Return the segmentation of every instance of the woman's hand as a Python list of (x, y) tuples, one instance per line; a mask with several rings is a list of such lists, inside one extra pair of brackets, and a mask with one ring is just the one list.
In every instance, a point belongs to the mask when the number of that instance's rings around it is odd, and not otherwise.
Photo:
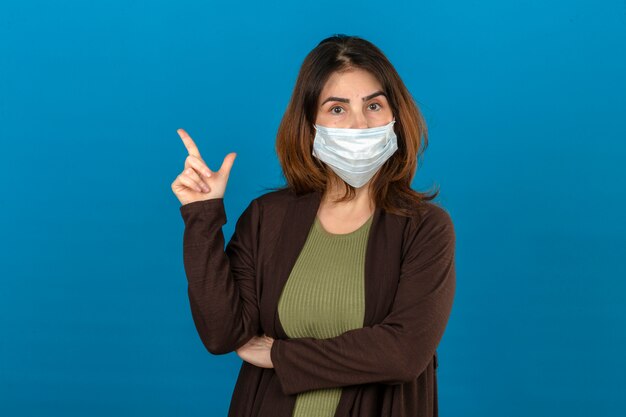
[(196, 145), (189, 135), (182, 129), (176, 130), (188, 151), (188, 155), (185, 160), (184, 169), (176, 178), (171, 185), (172, 190), (176, 196), (183, 205), (191, 202), (219, 198), (223, 198), (231, 169), (237, 153), (229, 153), (224, 159), (219, 171), (215, 172), (211, 171), (202, 158)]
[(268, 336), (265, 335), (261, 336), (254, 336), (243, 346), (236, 350), (237, 353), (241, 359), (256, 366), (264, 368), (273, 368), (273, 364), (270, 357), (270, 352), (274, 339)]

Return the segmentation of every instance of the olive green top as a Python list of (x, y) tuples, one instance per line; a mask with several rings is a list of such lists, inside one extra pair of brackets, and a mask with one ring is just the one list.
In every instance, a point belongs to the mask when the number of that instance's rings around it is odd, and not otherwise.
[[(364, 224), (354, 231), (346, 234), (336, 234), (326, 231), (316, 217), (304, 245), (291, 272), (279, 299), (278, 308), (280, 322), (289, 338), (313, 337), (318, 339), (331, 338), (350, 330), (363, 327), (365, 307), (364, 266), (368, 235), (373, 215)], [(306, 391), (298, 393), (292, 417), (333, 417), (341, 396), (342, 387)]]

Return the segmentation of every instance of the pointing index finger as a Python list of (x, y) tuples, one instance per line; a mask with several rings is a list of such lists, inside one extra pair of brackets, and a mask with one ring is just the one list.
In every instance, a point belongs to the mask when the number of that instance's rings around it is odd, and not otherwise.
[(177, 129), (177, 132), (181, 138), (189, 154), (197, 157), (201, 159), (202, 159), (199, 151), (195, 143), (192, 139), (187, 133), (184, 129), (180, 128), (181, 129)]

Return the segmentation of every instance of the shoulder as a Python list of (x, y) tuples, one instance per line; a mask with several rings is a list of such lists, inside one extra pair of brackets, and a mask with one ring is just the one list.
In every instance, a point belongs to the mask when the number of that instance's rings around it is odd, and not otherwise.
[(439, 227), (444, 226), (453, 227), (453, 223), (451, 215), (447, 209), (437, 203), (429, 201), (425, 201), (420, 204), (421, 210), (421, 215), (418, 217), (413, 219), (413, 223), (418, 227), (431, 227), (435, 226)]
[(284, 214), (290, 203), (298, 199), (298, 197), (290, 188), (282, 188), (280, 189), (266, 192), (258, 196), (251, 201), (250, 205), (254, 205), (257, 206), (260, 212), (265, 213), (266, 216), (274, 214), (279, 215)]
[(253, 218), (255, 222), (263, 224), (270, 224), (274, 226), (280, 219), (284, 218), (289, 202), (297, 198), (295, 194), (289, 189), (282, 189), (266, 192), (252, 199), (242, 214), (243, 217), (248, 216)]
[(420, 214), (409, 218), (405, 225), (404, 232), (404, 240), (406, 250), (416, 249), (425, 245), (429, 246), (433, 248), (441, 246), (454, 246), (456, 238), (452, 216), (449, 211), (437, 203), (429, 201), (420, 202)]
[(287, 188), (282, 188), (282, 189), (270, 191), (262, 194), (254, 199), (260, 206), (265, 206), (280, 205), (293, 200), (297, 198), (295, 193), (291, 189)]

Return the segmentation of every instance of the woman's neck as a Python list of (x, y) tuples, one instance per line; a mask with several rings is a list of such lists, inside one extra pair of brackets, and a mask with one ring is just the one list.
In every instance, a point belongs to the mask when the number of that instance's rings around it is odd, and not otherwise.
[(329, 182), (329, 185), (323, 194), (321, 205), (322, 205), (332, 210), (337, 209), (341, 211), (345, 210), (349, 212), (365, 210), (368, 211), (373, 212), (374, 208), (369, 189), (370, 181), (363, 186), (355, 189), (355, 197), (351, 200), (348, 201), (335, 203), (334, 201), (343, 195), (345, 188), (343, 184), (340, 184)]

